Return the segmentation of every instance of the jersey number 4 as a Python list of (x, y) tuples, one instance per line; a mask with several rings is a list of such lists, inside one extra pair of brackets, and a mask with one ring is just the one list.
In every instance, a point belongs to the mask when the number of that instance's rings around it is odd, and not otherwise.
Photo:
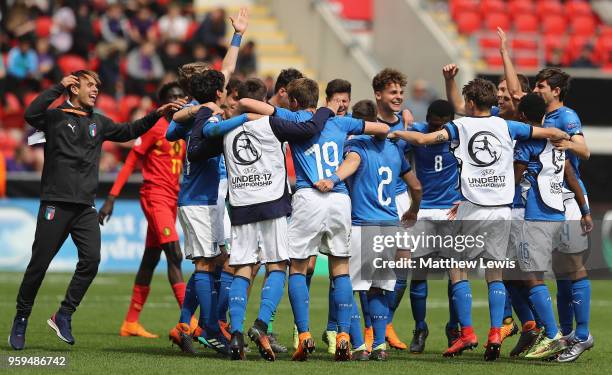
[(314, 153), (316, 159), (317, 169), (319, 179), (323, 179), (331, 177), (338, 167), (339, 166), (338, 147), (335, 142), (326, 142), (321, 145), (314, 144), (303, 153), (306, 155), (310, 155)]

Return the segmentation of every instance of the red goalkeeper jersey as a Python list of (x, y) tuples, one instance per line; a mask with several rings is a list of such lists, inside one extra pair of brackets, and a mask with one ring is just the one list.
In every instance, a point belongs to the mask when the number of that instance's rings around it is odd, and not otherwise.
[(161, 195), (176, 200), (179, 190), (179, 180), (182, 170), (182, 164), (185, 153), (184, 141), (170, 142), (165, 137), (169, 122), (164, 118), (160, 118), (153, 128), (141, 136), (137, 138), (122, 170), (110, 193), (111, 195), (118, 196), (133, 167), (136, 158), (142, 160), (143, 183), (141, 187), (141, 194), (148, 195)]

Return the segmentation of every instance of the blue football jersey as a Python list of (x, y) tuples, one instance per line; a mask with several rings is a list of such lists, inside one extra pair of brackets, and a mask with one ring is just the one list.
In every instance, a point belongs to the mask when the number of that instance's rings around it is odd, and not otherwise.
[(538, 158), (546, 146), (548, 140), (540, 139), (531, 139), (524, 141), (518, 141), (515, 148), (514, 157), (516, 161), (527, 164), (527, 170), (524, 176), (529, 185), (526, 196), (525, 205), (525, 212), (524, 216), (525, 220), (538, 221), (565, 221), (565, 216), (564, 212), (556, 210), (546, 205), (540, 196), (538, 185), (537, 176), (543, 168)]
[[(543, 125), (545, 127), (555, 127), (566, 132), (571, 136), (578, 134), (583, 134), (582, 131), (581, 122), (575, 111), (567, 107), (563, 106), (547, 114), (546, 113)], [(566, 156), (573, 168), (584, 195), (588, 194), (581, 178), (579, 169), (580, 161), (578, 157), (573, 152), (566, 152)]]
[[(378, 122), (385, 123), (390, 127), (390, 131), (401, 131), (405, 130), (404, 125), (403, 119), (400, 113), (395, 115), (397, 119), (395, 122), (391, 123), (378, 118)], [(407, 185), (403, 180), (399, 179), (396, 184), (396, 188), (395, 193), (396, 196), (402, 194), (407, 191)], [(400, 139), (395, 141), (400, 149), (404, 154), (411, 149), (411, 145), (404, 140)]]
[[(203, 205), (216, 205), (218, 197), (218, 190), (220, 179), (220, 162), (221, 156), (217, 156), (204, 161), (190, 162), (186, 156), (185, 164), (183, 168), (183, 176), (178, 197), (178, 206)], [(187, 131), (184, 139), (187, 143), (187, 148), (189, 148), (189, 143), (191, 136), (191, 129)], [(215, 121), (221, 121), (220, 116), (215, 116)]]
[[(442, 208), (449, 208), (454, 204), (452, 203), (461, 199), (461, 195), (458, 189), (458, 182), (459, 180), (457, 160), (450, 151), (450, 142), (423, 146), (412, 146), (416, 174), (423, 188), (423, 195), (420, 207), (425, 209)], [(425, 134), (429, 132), (429, 127), (427, 123), (420, 123), (416, 122), (413, 126), (411, 130)]]
[(357, 171), (347, 180), (352, 206), (352, 224), (357, 226), (370, 225), (398, 225), (398, 215), (395, 201), (396, 183), (406, 173), (410, 172), (410, 166), (405, 158), (403, 150), (394, 142), (387, 140), (380, 140), (370, 136), (358, 136), (347, 141), (345, 147), (345, 154), (352, 152), (359, 154), (361, 161)]

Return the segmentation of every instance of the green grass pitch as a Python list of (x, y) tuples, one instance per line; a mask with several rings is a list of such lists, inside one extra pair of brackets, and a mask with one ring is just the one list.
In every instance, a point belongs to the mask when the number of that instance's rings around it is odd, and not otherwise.
[[(448, 314), (445, 281), (430, 281), (427, 317), (430, 333), (425, 354), (417, 355), (391, 350), (388, 362), (334, 363), (320, 338), (327, 316), (327, 280), (322, 277), (313, 279), (311, 294), (311, 329), (317, 345), (317, 350), (306, 363), (290, 362), (290, 353), (280, 355), (275, 363), (264, 362), (254, 350), (248, 354), (248, 362), (235, 362), (221, 358), (212, 351), (198, 347), (199, 355), (194, 357), (182, 354), (177, 347), (172, 347), (167, 338), (167, 331), (175, 324), (178, 317), (178, 309), (165, 276), (159, 274), (155, 276), (149, 298), (141, 315), (141, 322), (150, 331), (160, 335), (159, 339), (124, 338), (117, 335), (128, 306), (134, 275), (122, 274), (99, 274), (73, 319), (73, 330), (76, 340), (76, 346), (69, 346), (59, 340), (46, 324), (46, 319), (57, 309), (69, 280), (70, 274), (47, 274), (39, 294), (28, 327), (26, 351), (12, 352), (5, 341), (0, 350), (0, 373), (6, 370), (6, 355), (49, 356), (64, 355), (68, 357), (68, 367), (59, 369), (22, 368), (17, 372), (50, 373), (107, 373), (189, 374), (193, 373), (218, 374), (238, 373), (261, 374), (276, 373), (289, 374), (361, 374), (507, 374), (589, 374), (612, 373), (612, 341), (612, 297), (610, 281), (593, 281), (591, 328), (595, 338), (595, 348), (584, 354), (576, 363), (560, 364), (508, 358), (508, 352), (516, 341), (516, 337), (509, 338), (502, 349), (502, 358), (494, 363), (483, 362), (483, 347), (452, 359), (442, 357), (441, 353), (445, 346), (444, 327)], [(22, 277), (21, 273), (0, 273), (0, 329), (7, 339), (14, 313), (16, 292)], [(476, 280), (472, 282), (474, 299), (473, 312), (475, 328), (482, 346), (485, 341), (489, 320), (484, 280)], [(286, 294), (280, 305), (274, 327), (282, 342), (290, 347), (292, 334), (292, 314)], [(401, 337), (406, 341), (410, 339), (413, 323), (407, 294), (395, 316), (394, 324)], [(261, 280), (259, 275), (250, 300), (246, 326), (253, 322), (258, 305)]]

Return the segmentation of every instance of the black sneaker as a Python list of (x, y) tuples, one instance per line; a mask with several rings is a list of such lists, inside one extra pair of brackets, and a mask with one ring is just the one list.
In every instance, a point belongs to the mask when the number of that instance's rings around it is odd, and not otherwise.
[(510, 357), (515, 357), (520, 355), (526, 352), (534, 345), (538, 338), (540, 334), (539, 330), (532, 329), (525, 331), (521, 332), (518, 340), (516, 344), (510, 353)]
[(425, 346), (426, 340), (429, 334), (428, 327), (421, 329), (415, 329), (413, 332), (413, 337), (410, 344), (409, 348), (410, 352), (415, 354), (419, 354), (423, 353)]
[(55, 331), (57, 336), (63, 341), (71, 345), (74, 345), (75, 341), (72, 335), (71, 330), (71, 316), (58, 312), (53, 315), (47, 320), (47, 324)]
[(266, 333), (267, 331), (267, 324), (258, 319), (257, 319), (252, 327), (249, 329), (248, 334), (249, 337), (257, 346), (261, 357), (268, 361), (275, 361), (275, 354), (270, 344), (269, 338)]
[(240, 331), (236, 331), (232, 333), (230, 344), (230, 358), (233, 360), (246, 360), (246, 357), (244, 349), (245, 346), (243, 333), (239, 332)]
[(8, 337), (9, 345), (15, 350), (23, 350), (25, 346), (25, 336), (28, 320), (27, 322), (27, 318), (21, 317), (15, 317), (9, 338)]
[(215, 335), (208, 336), (205, 338), (206, 346), (212, 349), (218, 353), (226, 356), (230, 355), (230, 344), (222, 333), (219, 332)]
[(276, 334), (272, 332), (268, 334), (270, 345), (275, 353), (287, 353), (288, 351), (287, 347), (281, 344), (278, 340), (278, 338)]

